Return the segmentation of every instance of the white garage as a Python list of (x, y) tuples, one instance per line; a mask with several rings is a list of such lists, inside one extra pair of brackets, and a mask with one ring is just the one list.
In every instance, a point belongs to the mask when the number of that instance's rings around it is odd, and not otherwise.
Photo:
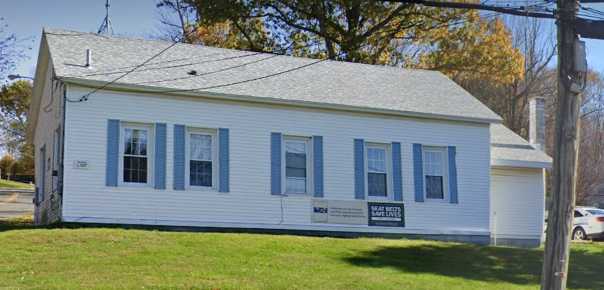
[(490, 193), (491, 231), (492, 244), (500, 245), (531, 246), (538, 246), (542, 241), (544, 227), (545, 197), (545, 170), (551, 166), (551, 158), (531, 144), (502, 125), (492, 125), (491, 130), (491, 138), (492, 142), (491, 153), (491, 189)]
[(491, 176), (491, 187), (492, 239), (494, 244), (513, 244), (530, 245), (540, 241), (541, 235), (537, 234), (543, 232), (544, 220), (544, 199), (543, 169), (502, 169), (492, 169)]

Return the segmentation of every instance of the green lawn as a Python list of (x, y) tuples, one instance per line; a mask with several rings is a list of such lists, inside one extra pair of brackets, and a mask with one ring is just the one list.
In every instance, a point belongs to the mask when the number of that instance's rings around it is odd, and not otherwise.
[[(0, 288), (18, 289), (37, 288), (45, 289), (132, 288), (172, 289), (176, 288), (197, 289), (456, 289), (537, 289), (539, 281), (541, 251), (498, 247), (481, 247), (472, 245), (414, 240), (400, 240), (369, 238), (349, 239), (250, 234), (168, 232), (164, 231), (106, 228), (34, 228), (26, 223), (12, 221), (0, 226)], [(604, 289), (604, 246), (595, 244), (578, 244), (573, 247), (569, 285), (572, 289)]]
[(0, 179), (0, 189), (33, 189), (33, 186), (29, 184), (13, 181), (2, 179)]

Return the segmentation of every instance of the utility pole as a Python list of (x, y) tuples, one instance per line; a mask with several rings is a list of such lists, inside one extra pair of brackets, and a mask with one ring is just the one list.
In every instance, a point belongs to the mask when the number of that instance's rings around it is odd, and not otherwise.
[(556, 113), (554, 148), (552, 180), (553, 193), (549, 212), (541, 284), (541, 290), (558, 290), (566, 289), (572, 226), (574, 215), (576, 176), (577, 169), (579, 117), (581, 100), (580, 80), (584, 78), (576, 68), (580, 64), (577, 55), (578, 38), (575, 28), (575, 21), (579, 3), (575, 0), (558, 0), (557, 4), (558, 10), (557, 27), (558, 49), (558, 79), (557, 90), (558, 102)]

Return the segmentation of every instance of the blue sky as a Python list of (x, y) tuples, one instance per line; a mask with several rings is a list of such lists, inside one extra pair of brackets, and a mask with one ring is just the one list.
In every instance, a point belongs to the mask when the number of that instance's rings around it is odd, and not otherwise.
[[(31, 38), (26, 44), (32, 48), (28, 53), (29, 58), (21, 62), (17, 69), (17, 73), (29, 76), (34, 74), (40, 35), (43, 27), (61, 28), (89, 32), (96, 32), (105, 14), (104, 4), (106, 0), (55, 0), (51, 1), (27, 0), (12, 0), (10, 1), (3, 1), (0, 16), (4, 18), (9, 26), (7, 31), (16, 33), (19, 38)], [(138, 36), (149, 36), (155, 34), (159, 26), (159, 17), (155, 6), (156, 0), (112, 0), (110, 13), (115, 34)], [(604, 73), (604, 40), (586, 40), (588, 61), (590, 68)], [(595, 4), (590, 7), (604, 11), (604, 4)]]

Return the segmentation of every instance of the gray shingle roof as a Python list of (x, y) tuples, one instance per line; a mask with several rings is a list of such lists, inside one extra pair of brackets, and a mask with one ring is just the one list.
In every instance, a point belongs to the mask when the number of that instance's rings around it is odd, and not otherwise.
[(552, 160), (549, 156), (542, 151), (534, 148), (524, 139), (502, 124), (491, 124), (491, 164), (494, 165), (498, 164), (503, 165), (522, 162), (518, 164), (527, 163), (532, 163), (541, 164), (547, 167), (551, 164)]
[[(390, 67), (333, 61), (319, 61), (312, 59), (226, 49), (195, 45), (178, 44), (140, 68), (119, 80), (116, 84), (143, 86), (163, 91), (188, 90), (217, 86), (209, 89), (193, 90), (201, 94), (225, 94), (267, 99), (364, 108), (399, 112), (405, 114), (486, 122), (499, 122), (501, 118), (450, 79), (437, 71), (403, 69)], [(57, 77), (104, 82), (113, 80), (171, 45), (170, 42), (129, 38), (103, 36), (95, 34), (53, 29), (44, 29), (51, 57)], [(529, 143), (501, 124), (491, 124), (492, 160), (511, 160), (533, 162), (551, 162), (551, 158), (540, 151), (532, 148)], [(91, 69), (84, 66), (86, 49), (91, 49), (93, 63)], [(279, 72), (286, 72), (275, 76), (266, 77)], [(243, 82), (239, 84), (226, 86), (221, 85)], [(194, 69), (196, 76), (189, 74)], [(260, 80), (244, 82), (255, 78)]]
[[(313, 59), (225, 49), (197, 45), (177, 44), (143, 67), (116, 82), (122, 85), (150, 86), (162, 90), (188, 90), (218, 86), (213, 88), (198, 90), (199, 94), (209, 94), (245, 96), (270, 100), (290, 101), (381, 110), (419, 116), (487, 122), (499, 122), (501, 118), (446, 76), (436, 71), (403, 69), (390, 67), (334, 61), (318, 61)], [(114, 79), (169, 46), (171, 42), (104, 36), (94, 34), (51, 29), (46, 29), (45, 33), (57, 77), (81, 79), (106, 82)], [(93, 64), (91, 68), (84, 67), (86, 48), (92, 49)], [(271, 77), (266, 76), (283, 71), (290, 71)], [(230, 83), (244, 81), (237, 85), (221, 86)], [(192, 70), (196, 71), (197, 76), (189, 75)], [(255, 78), (263, 78), (255, 81), (243, 82)]]

